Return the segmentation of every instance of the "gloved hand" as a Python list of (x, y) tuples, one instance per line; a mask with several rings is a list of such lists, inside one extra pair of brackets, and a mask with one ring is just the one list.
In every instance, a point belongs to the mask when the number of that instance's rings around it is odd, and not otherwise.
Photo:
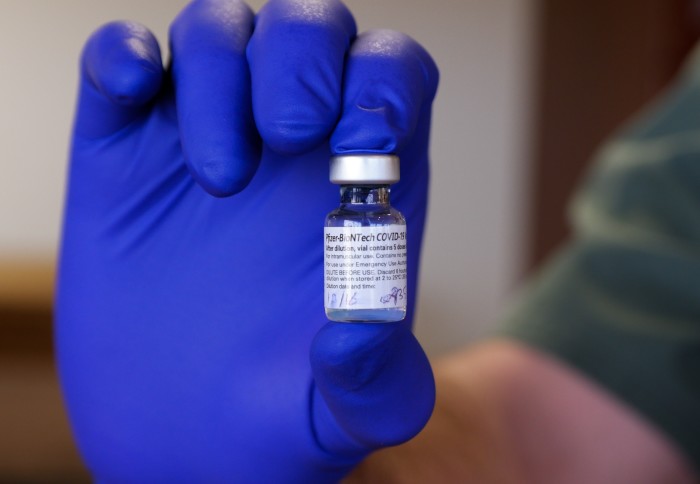
[(328, 324), (323, 312), (323, 216), (338, 205), (338, 189), (327, 181), (330, 153), (397, 152), (402, 160), (402, 179), (391, 192), (394, 203), (407, 216), (409, 244), (409, 293), (414, 301), (427, 195), (430, 108), (437, 84), (437, 70), (427, 53), (409, 37), (392, 31), (371, 31), (356, 37), (354, 20), (344, 5), (334, 0), (273, 0), (256, 15), (238, 0), (196, 0), (177, 17), (170, 30), (171, 66), (164, 72), (156, 39), (143, 26), (125, 22), (108, 23), (89, 39), (82, 55), (82, 76), (74, 130), (58, 282), (56, 340), (61, 381), (79, 448), (90, 470), (99, 482), (325, 482), (339, 479), (372, 450), (405, 441), (417, 433), (429, 418), (435, 398), (430, 364), (411, 332), (412, 303), (405, 322), (394, 324)]

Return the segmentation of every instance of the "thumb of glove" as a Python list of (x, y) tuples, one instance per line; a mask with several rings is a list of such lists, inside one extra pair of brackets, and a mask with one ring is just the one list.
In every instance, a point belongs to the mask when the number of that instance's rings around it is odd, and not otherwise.
[(357, 323), (329, 323), (321, 329), (314, 339), (311, 349), (311, 364), (315, 381), (312, 416), (316, 437), (320, 446), (329, 452), (359, 459), (373, 450), (402, 443), (412, 438), (423, 428), (429, 419), (435, 403), (435, 386), (432, 371), (427, 357), (406, 322), (377, 324)]

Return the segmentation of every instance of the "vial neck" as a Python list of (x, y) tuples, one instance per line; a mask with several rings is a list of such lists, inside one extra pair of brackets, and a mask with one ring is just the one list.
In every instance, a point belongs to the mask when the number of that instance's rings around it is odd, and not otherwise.
[(341, 204), (382, 205), (388, 205), (390, 202), (390, 189), (389, 185), (342, 185), (340, 189), (340, 200)]

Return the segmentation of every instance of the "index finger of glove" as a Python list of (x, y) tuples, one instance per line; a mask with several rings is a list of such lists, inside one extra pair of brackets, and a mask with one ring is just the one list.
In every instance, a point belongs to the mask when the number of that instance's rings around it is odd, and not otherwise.
[[(420, 132), (419, 120), (428, 118), (429, 109), (437, 89), (439, 74), (434, 61), (421, 45), (407, 35), (392, 30), (371, 30), (360, 35), (353, 44), (347, 59), (343, 90), (343, 108), (341, 118), (331, 138), (331, 150), (337, 154), (364, 153), (399, 153), (410, 144), (415, 135), (427, 135), (427, 125), (424, 133)], [(427, 138), (422, 143), (427, 147)]]
[(216, 196), (229, 196), (245, 188), (256, 171), (260, 158), (261, 142), (253, 121), (249, 70), (245, 54), (246, 46), (253, 30), (254, 16), (250, 8), (241, 0), (195, 0), (182, 11), (171, 26), (170, 37), (172, 56), (172, 73), (175, 90), (181, 140), (186, 162), (195, 180), (208, 192)]
[(257, 127), (266, 145), (281, 154), (299, 154), (311, 150), (328, 138), (340, 115), (342, 80), (345, 56), (356, 33), (355, 22), (349, 10), (338, 0), (270, 0), (257, 15), (255, 31), (248, 46), (248, 57), (251, 68), (254, 113)]

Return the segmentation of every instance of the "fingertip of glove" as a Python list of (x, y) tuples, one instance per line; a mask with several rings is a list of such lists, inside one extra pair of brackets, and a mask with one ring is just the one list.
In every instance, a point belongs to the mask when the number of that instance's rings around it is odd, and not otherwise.
[(354, 43), (347, 62), (342, 115), (331, 137), (331, 148), (334, 153), (350, 153), (363, 150), (380, 153), (401, 152), (412, 139), (421, 118), (427, 113), (436, 92), (439, 75), (434, 61), (421, 45), (406, 34), (390, 30), (373, 30), (361, 34)]
[(208, 193), (217, 198), (225, 198), (236, 194), (242, 191), (247, 187), (251, 180), (257, 167), (247, 162), (246, 166), (232, 167), (228, 160), (223, 161), (218, 159), (210, 159), (208, 160), (200, 161), (194, 164), (190, 164), (190, 170), (195, 181)]
[(408, 34), (388, 29), (372, 29), (361, 34), (353, 46), (352, 55), (360, 57), (364, 56), (372, 58), (392, 58), (408, 64), (418, 61), (424, 78), (423, 98), (431, 102), (435, 95), (440, 78), (439, 70), (435, 61), (423, 45)]
[(106, 24), (95, 31), (89, 39), (83, 53), (83, 65), (86, 75), (95, 88), (116, 104), (127, 106), (144, 104), (154, 96), (160, 87), (163, 75), (163, 69), (159, 46), (153, 34), (144, 26), (135, 22), (125, 21), (115, 21)]
[(162, 73), (151, 65), (144, 62), (145, 63), (136, 63), (129, 66), (125, 66), (119, 73), (103, 83), (103, 92), (115, 103), (126, 106), (132, 106), (144, 104), (154, 96), (159, 89), (162, 77)]
[(293, 121), (280, 120), (274, 121), (268, 121), (259, 124), (258, 128), (261, 136), (267, 145), (275, 152), (282, 155), (290, 156), (299, 155), (310, 151), (315, 148), (326, 139), (333, 126), (332, 123), (317, 122), (313, 121), (305, 122), (301, 119)]

